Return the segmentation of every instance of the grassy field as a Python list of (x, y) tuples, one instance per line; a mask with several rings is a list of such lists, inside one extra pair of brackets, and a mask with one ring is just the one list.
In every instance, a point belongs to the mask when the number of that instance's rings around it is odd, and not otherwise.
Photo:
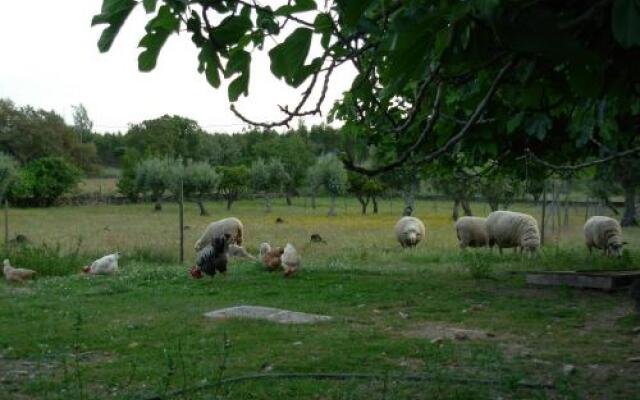
[[(564, 288), (534, 288), (526, 286), (521, 271), (533, 269), (565, 269), (638, 268), (640, 229), (624, 230), (630, 245), (621, 260), (587, 256), (582, 240), (583, 209), (572, 210), (569, 228), (547, 234), (547, 244), (536, 259), (524, 259), (508, 251), (502, 257), (484, 250), (458, 251), (447, 202), (418, 202), (415, 213), (427, 224), (427, 239), (415, 251), (404, 251), (393, 241), (393, 227), (401, 208), (400, 201), (381, 203), (381, 215), (361, 216), (356, 202), (341, 203), (339, 217), (326, 218), (326, 201), (313, 210), (299, 198), (291, 208), (278, 203), (271, 214), (264, 214), (261, 202), (238, 202), (229, 214), (220, 203), (207, 204), (211, 217), (200, 217), (194, 205), (187, 205), (185, 218), (187, 259), (182, 266), (177, 261), (177, 206), (168, 203), (162, 213), (152, 213), (150, 204), (10, 210), (11, 234), (23, 233), (39, 249), (44, 242), (54, 254), (75, 254), (62, 268), (43, 266), (43, 277), (24, 285), (0, 284), (0, 398), (97, 399), (115, 398), (248, 399), (355, 399), (636, 398), (640, 390), (640, 364), (628, 359), (640, 356), (640, 336), (631, 330), (640, 324), (625, 293), (605, 293)], [(253, 262), (232, 259), (227, 279), (192, 280), (187, 275), (187, 265), (193, 257), (192, 244), (210, 221), (232, 215), (244, 220), (248, 250), (255, 253), (260, 242), (293, 243), (303, 256), (303, 268), (292, 280), (264, 271)], [(317, 325), (291, 326), (255, 321), (209, 321), (201, 316), (206, 311), (237, 304), (255, 304), (332, 315), (335, 320)], [(247, 380), (215, 387), (220, 379), (269, 371), (273, 373), (376, 373), (377, 379), (320, 380), (308, 378)], [(114, 277), (85, 277), (76, 271), (96, 254), (122, 250), (121, 274)], [(328, 244), (310, 244), (310, 233), (320, 233)], [(538, 210), (518, 204), (512, 208), (537, 214)], [(487, 211), (483, 204), (472, 205), (479, 216)], [(415, 373), (430, 380), (406, 380)], [(285, 224), (275, 224), (276, 216), (285, 219)], [(455, 338), (461, 327), (470, 331)]]

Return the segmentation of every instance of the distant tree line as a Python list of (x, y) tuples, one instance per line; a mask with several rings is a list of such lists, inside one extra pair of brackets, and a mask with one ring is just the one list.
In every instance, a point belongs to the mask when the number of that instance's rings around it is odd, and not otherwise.
[[(325, 195), (331, 199), (329, 215), (336, 214), (336, 197), (349, 194), (357, 199), (364, 215), (372, 205), (373, 213), (378, 213), (380, 196), (391, 193), (402, 196), (406, 206), (412, 206), (422, 184), (452, 199), (452, 218), (457, 219), (460, 214), (472, 215), (471, 200), (482, 198), (492, 209), (507, 208), (516, 199), (526, 195), (537, 201), (541, 198), (546, 181), (558, 176), (555, 172), (522, 158), (503, 163), (497, 156), (495, 162), (482, 163), (463, 153), (442, 157), (426, 166), (407, 165), (375, 176), (368, 176), (345, 170), (341, 158), (346, 153), (361, 166), (373, 165), (377, 156), (375, 148), (347, 130), (339, 130), (327, 125), (307, 127), (303, 124), (283, 132), (266, 129), (253, 129), (231, 134), (207, 132), (194, 121), (184, 117), (167, 115), (130, 125), (126, 132), (97, 134), (87, 111), (82, 105), (74, 106), (73, 125), (69, 125), (56, 112), (16, 106), (10, 100), (0, 100), (0, 151), (4, 154), (0, 160), (8, 172), (3, 192), (13, 204), (29, 206), (50, 206), (62, 195), (73, 190), (82, 177), (99, 175), (103, 169), (118, 170), (118, 190), (131, 201), (153, 200), (155, 210), (161, 210), (164, 197), (177, 195), (181, 186), (186, 199), (196, 202), (202, 215), (207, 215), (204, 200), (215, 194), (224, 199), (229, 210), (240, 197), (250, 194), (264, 198), (265, 211), (271, 211), (273, 196), (283, 196), (289, 206), (294, 196), (308, 195), (314, 208), (317, 195)], [(610, 199), (614, 194), (633, 199), (640, 176), (637, 159), (627, 158), (590, 168), (580, 173), (577, 178), (588, 180), (587, 193), (618, 213)], [(626, 202), (622, 220), (627, 225), (636, 223), (634, 202)]]

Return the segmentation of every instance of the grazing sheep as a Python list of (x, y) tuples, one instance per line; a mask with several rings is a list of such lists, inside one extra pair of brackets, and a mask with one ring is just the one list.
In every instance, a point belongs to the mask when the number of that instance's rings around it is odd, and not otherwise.
[(527, 214), (509, 211), (496, 211), (489, 214), (486, 220), (486, 229), (489, 241), (489, 246), (497, 245), (502, 255), (502, 248), (518, 248), (521, 252), (526, 251), (532, 254), (536, 252), (540, 245), (540, 235), (536, 219)]
[(604, 216), (593, 216), (586, 221), (584, 228), (585, 242), (590, 254), (592, 253), (592, 248), (602, 249), (605, 254), (610, 255), (615, 255), (620, 256), (622, 248), (627, 242), (622, 241), (622, 230), (618, 221), (612, 218)]
[(282, 217), (277, 217), (275, 221), (276, 224), (280, 224), (285, 222), (284, 219), (280, 218)]
[(394, 230), (398, 241), (403, 248), (408, 247), (415, 247), (421, 240), (425, 238), (426, 231), (424, 223), (417, 218), (409, 216), (403, 216), (396, 224)]
[(208, 225), (205, 231), (195, 244), (194, 248), (197, 252), (201, 250), (211, 243), (217, 237), (221, 237), (226, 234), (230, 235), (231, 239), (229, 244), (233, 243), (241, 246), (243, 239), (243, 224), (239, 219), (232, 217), (216, 221)]
[(288, 242), (285, 247), (281, 258), (284, 269), (284, 276), (288, 277), (295, 273), (300, 266), (301, 261), (299, 255), (294, 247)]
[(20, 268), (15, 268), (11, 266), (9, 259), (4, 259), (3, 264), (3, 271), (6, 281), (20, 282), (31, 279), (36, 275), (36, 271), (28, 269)]
[(226, 234), (214, 238), (210, 245), (205, 246), (196, 256), (196, 263), (191, 268), (190, 273), (195, 278), (202, 278), (202, 273), (212, 276), (219, 272), (226, 276), (228, 256), (227, 255), (231, 238), (230, 234)]
[(120, 257), (120, 252), (116, 252), (102, 257), (94, 261), (90, 264), (82, 268), (83, 273), (99, 275), (108, 275), (117, 273), (119, 270), (118, 261)]
[(465, 216), (458, 219), (455, 224), (456, 233), (459, 241), (459, 245), (461, 249), (468, 247), (483, 247), (488, 245), (489, 243), (486, 227), (486, 218)]
[(272, 271), (278, 269), (282, 265), (281, 257), (284, 252), (284, 249), (280, 247), (272, 248), (269, 243), (264, 242), (260, 246), (260, 261), (267, 269)]

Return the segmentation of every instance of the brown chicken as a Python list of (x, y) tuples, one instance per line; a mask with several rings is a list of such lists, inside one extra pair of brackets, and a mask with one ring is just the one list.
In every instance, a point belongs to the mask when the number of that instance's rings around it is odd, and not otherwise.
[(265, 242), (260, 245), (260, 260), (263, 265), (268, 269), (273, 271), (281, 267), (282, 264), (281, 257), (284, 251), (284, 249), (280, 247), (272, 248), (269, 244)]
[(9, 260), (5, 259), (3, 263), (4, 265), (3, 271), (5, 277), (7, 281), (21, 282), (24, 280), (32, 279), (37, 272), (29, 269), (17, 268), (12, 267)]

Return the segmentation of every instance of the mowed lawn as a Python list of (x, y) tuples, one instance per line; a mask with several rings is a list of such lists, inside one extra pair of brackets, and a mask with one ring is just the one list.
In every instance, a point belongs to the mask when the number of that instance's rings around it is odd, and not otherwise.
[[(539, 269), (638, 269), (640, 229), (625, 229), (625, 239), (631, 243), (623, 258), (614, 260), (597, 255), (589, 257), (583, 244), (584, 209), (571, 210), (568, 228), (547, 233), (547, 243), (538, 258), (526, 259), (508, 251), (502, 256), (483, 249), (460, 252), (452, 225), (449, 202), (418, 202), (415, 214), (427, 225), (427, 240), (412, 252), (400, 249), (393, 236), (393, 226), (403, 206), (399, 200), (381, 202), (379, 215), (360, 216), (357, 202), (339, 202), (339, 217), (326, 217), (328, 200), (322, 199), (315, 210), (301, 198), (290, 208), (277, 199), (273, 212), (266, 215), (260, 201), (241, 201), (228, 213), (220, 202), (206, 204), (211, 216), (200, 217), (194, 204), (186, 205), (185, 224), (186, 262), (181, 266), (177, 260), (179, 238), (177, 206), (169, 203), (161, 213), (153, 213), (151, 204), (10, 210), (11, 236), (21, 232), (35, 245), (43, 243), (72, 251), (79, 247), (82, 257), (121, 250), (121, 274), (114, 277), (86, 277), (72, 271), (63, 276), (45, 276), (24, 285), (0, 283), (0, 398), (99, 399), (115, 398), (254, 399), (332, 399), (635, 398), (640, 392), (640, 364), (632, 360), (640, 355), (640, 335), (632, 331), (640, 323), (626, 294), (558, 288), (527, 287), (521, 271)], [(288, 241), (297, 247), (303, 258), (303, 269), (290, 280), (263, 270), (255, 262), (232, 259), (228, 276), (193, 280), (186, 272), (193, 257), (193, 244), (209, 221), (235, 215), (244, 221), (246, 248), (254, 254), (262, 240), (281, 245)], [(331, 315), (335, 320), (315, 325), (288, 325), (246, 320), (209, 321), (201, 315), (209, 310), (240, 304), (254, 304)], [(254, 379), (214, 387), (217, 380), (255, 373), (378, 373), (378, 379), (319, 380), (310, 378)], [(318, 232), (328, 243), (311, 245), (308, 236)], [(515, 204), (512, 209), (539, 214), (539, 208)], [(489, 212), (482, 203), (471, 205), (478, 216)], [(430, 376), (429, 380), (406, 380), (413, 375)], [(276, 217), (284, 218), (284, 224), (275, 224)]]

